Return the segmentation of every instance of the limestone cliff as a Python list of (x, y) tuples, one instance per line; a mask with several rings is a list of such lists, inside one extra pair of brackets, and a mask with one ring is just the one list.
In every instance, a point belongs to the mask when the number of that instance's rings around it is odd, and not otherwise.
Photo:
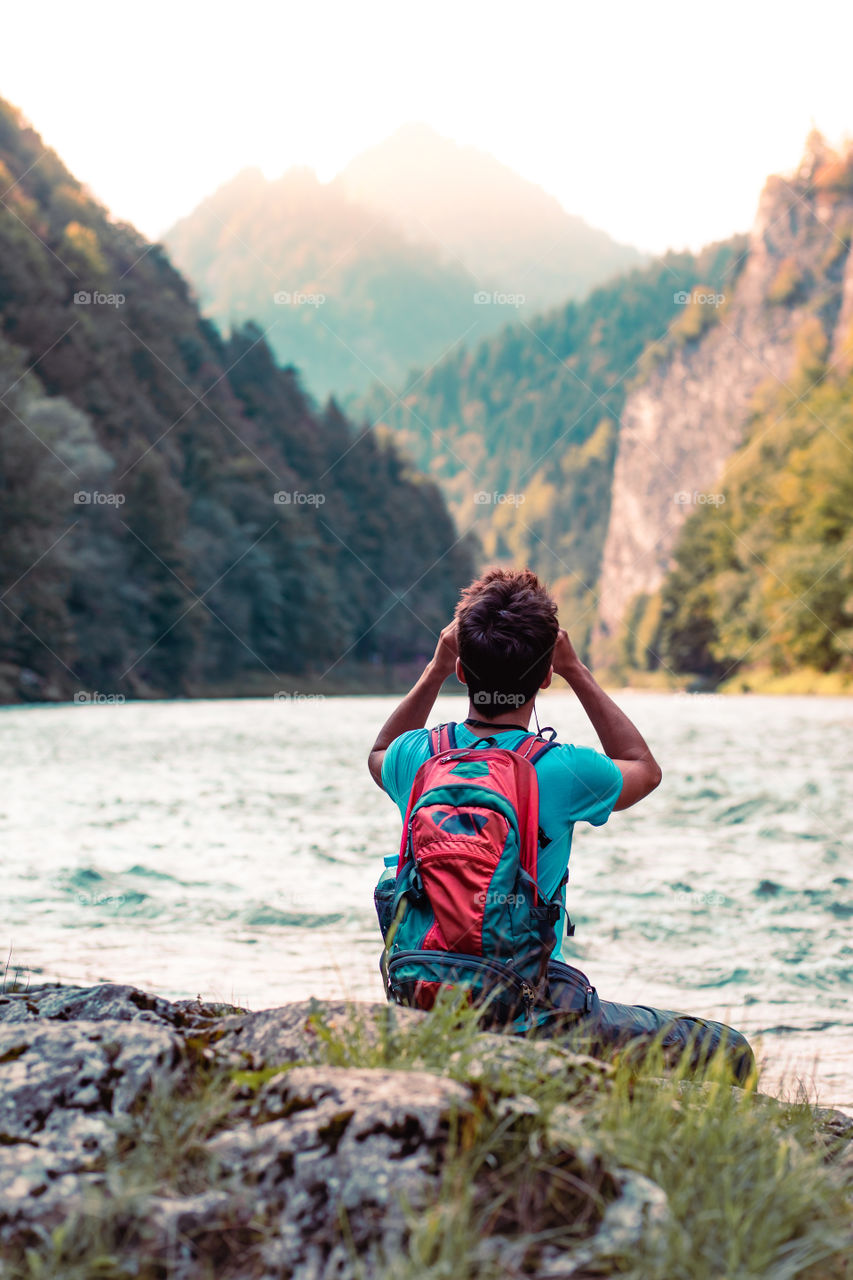
[(676, 322), (657, 361), (648, 360), (646, 377), (629, 392), (622, 413), (609, 523), (602, 560), (597, 657), (604, 657), (630, 602), (637, 594), (657, 590), (669, 565), (679, 529), (697, 503), (716, 503), (724, 520), (723, 496), (717, 493), (722, 466), (741, 442), (757, 392), (765, 386), (789, 387), (807, 341), (825, 347), (830, 365), (850, 361), (850, 334), (853, 317), (853, 255), (849, 252), (853, 227), (853, 150), (840, 157), (813, 133), (800, 168), (793, 177), (770, 177), (763, 191), (741, 269), (729, 296), (695, 290), (686, 296), (683, 323)]

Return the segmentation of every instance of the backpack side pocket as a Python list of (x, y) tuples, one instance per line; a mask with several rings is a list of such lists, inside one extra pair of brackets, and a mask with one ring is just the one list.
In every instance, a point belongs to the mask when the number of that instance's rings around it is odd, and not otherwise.
[(561, 961), (550, 960), (547, 969), (546, 999), (541, 1003), (548, 1012), (571, 1013), (582, 1015), (595, 1012), (598, 1006), (599, 999), (596, 991), (584, 973)]
[(374, 890), (374, 902), (383, 939), (386, 937), (393, 918), (393, 906), (396, 889), (396, 880), (392, 877), (381, 879)]

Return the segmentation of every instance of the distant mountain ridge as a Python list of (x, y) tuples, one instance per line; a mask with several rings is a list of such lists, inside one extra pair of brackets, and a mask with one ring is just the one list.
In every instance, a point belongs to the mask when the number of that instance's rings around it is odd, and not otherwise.
[(168, 232), (163, 240), (175, 264), (192, 282), (204, 311), (224, 331), (250, 320), (260, 324), (279, 360), (297, 368), (307, 388), (319, 398), (334, 393), (340, 398), (375, 381), (398, 382), (413, 365), (430, 361), (485, 320), (500, 321), (472, 303), (474, 291), (468, 272), (426, 245), (413, 245), (393, 221), (351, 200), (340, 182), (320, 183), (313, 171), (301, 167), (269, 182), (257, 169), (244, 170), (210, 196)]
[(364, 204), (394, 218), (415, 238), (432, 242), (465, 266), (482, 288), (523, 295), (528, 316), (582, 295), (609, 277), (639, 265), (645, 256), (632, 246), (622, 245), (578, 216), (567, 213), (557, 200), (536, 184), (521, 177), (489, 153), (472, 146), (462, 146), (442, 136), (425, 123), (410, 123), (352, 160), (338, 175), (347, 192)]
[(399, 387), (410, 370), (431, 364), (459, 344), (470, 345), (522, 315), (532, 316), (541, 306), (584, 294), (590, 286), (641, 260), (639, 254), (564, 212), (557, 201), (486, 154), (460, 147), (421, 125), (398, 134), (350, 163), (332, 182), (321, 183), (310, 169), (293, 169), (270, 182), (256, 169), (243, 170), (167, 231), (163, 240), (176, 266), (191, 280), (204, 312), (225, 332), (250, 319), (261, 325), (280, 360), (297, 366), (308, 388), (319, 397), (333, 392), (343, 404), (378, 381)]

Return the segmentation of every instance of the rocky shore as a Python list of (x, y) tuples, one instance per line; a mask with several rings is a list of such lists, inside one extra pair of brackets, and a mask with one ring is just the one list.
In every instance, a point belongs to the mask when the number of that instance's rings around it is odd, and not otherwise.
[[(257, 1013), (187, 1001), (171, 1002), (127, 986), (108, 984), (85, 989), (49, 985), (0, 993), (0, 1277), (75, 1276), (323, 1280), (395, 1275), (580, 1277), (628, 1270), (640, 1258), (646, 1275), (665, 1274), (674, 1243), (686, 1230), (673, 1194), (621, 1152), (611, 1108), (621, 1086), (618, 1068), (559, 1046), (478, 1032), (472, 1023), (382, 1006), (309, 1001)], [(853, 1122), (837, 1112), (809, 1110), (807, 1137), (802, 1110), (779, 1139), (796, 1145), (795, 1161), (813, 1161), (822, 1204), (829, 1195), (840, 1223), (850, 1187)], [(666, 1105), (699, 1107), (722, 1087), (678, 1081)], [(743, 1091), (725, 1086), (725, 1106), (743, 1106)], [(824, 1269), (807, 1274), (842, 1277), (844, 1270)]]

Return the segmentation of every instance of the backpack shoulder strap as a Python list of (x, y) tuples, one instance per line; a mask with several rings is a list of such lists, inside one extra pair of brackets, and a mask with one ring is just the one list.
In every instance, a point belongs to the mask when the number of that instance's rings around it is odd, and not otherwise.
[(429, 732), (428, 742), (430, 757), (447, 751), (455, 749), (457, 745), (455, 731), (455, 726), (451, 723), (444, 723), (432, 728)]
[(514, 749), (534, 765), (550, 750), (560, 745), (552, 739), (547, 741), (535, 734), (530, 734)]
[[(550, 750), (559, 745), (554, 739), (545, 740), (537, 734), (530, 733), (514, 750), (525, 758), (535, 767), (536, 763)], [(541, 849), (546, 848), (552, 841), (540, 825), (538, 825), (537, 834), (538, 842)]]

